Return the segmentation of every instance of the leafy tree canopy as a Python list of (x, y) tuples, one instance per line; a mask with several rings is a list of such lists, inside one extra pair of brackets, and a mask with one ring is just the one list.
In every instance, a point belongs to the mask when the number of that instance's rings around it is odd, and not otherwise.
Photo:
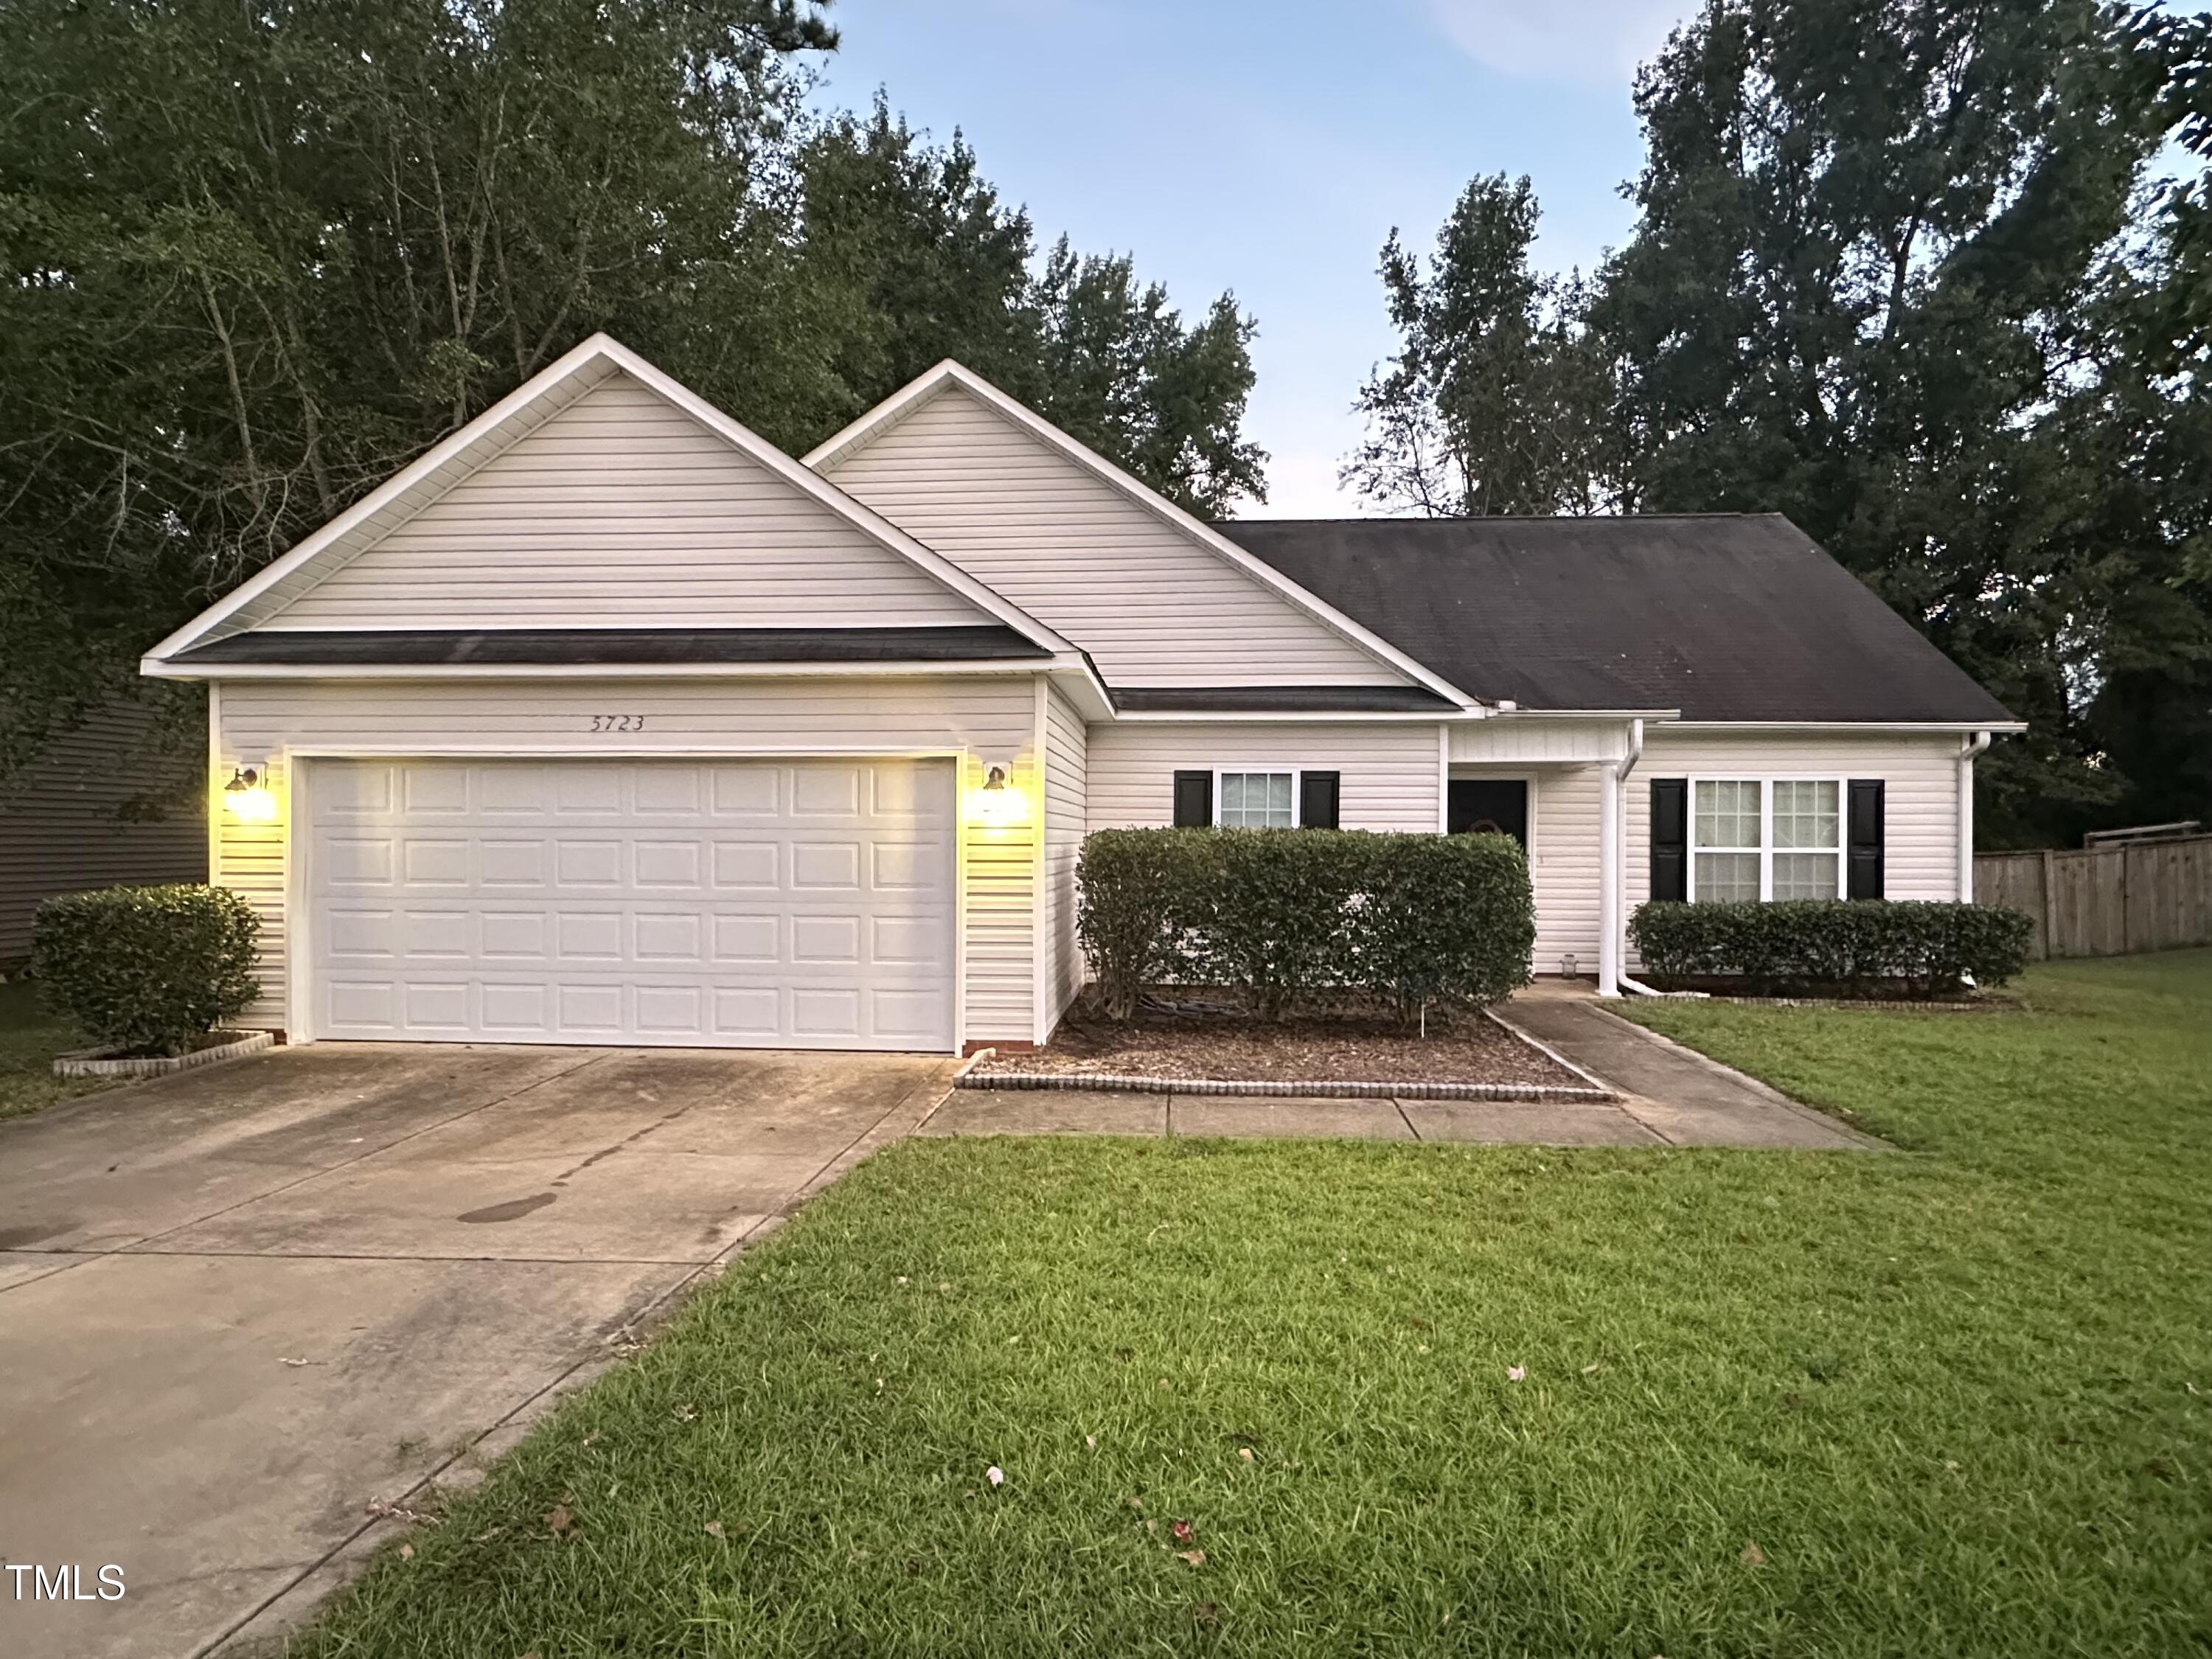
[(1125, 258), (1037, 253), (1027, 216), (1000, 202), (963, 143), (933, 149), (888, 114), (811, 122), (799, 110), (808, 59), (837, 40), (814, 0), (14, 0), (0, 74), (0, 774), (92, 704), (137, 691), (135, 659), (155, 640), (595, 329), (605, 328), (780, 445), (805, 448), (944, 356), (954, 356), (1035, 404), (1152, 484), (1202, 513), (1261, 492), (1261, 454), (1242, 437), (1252, 325), (1225, 295), (1188, 325)]

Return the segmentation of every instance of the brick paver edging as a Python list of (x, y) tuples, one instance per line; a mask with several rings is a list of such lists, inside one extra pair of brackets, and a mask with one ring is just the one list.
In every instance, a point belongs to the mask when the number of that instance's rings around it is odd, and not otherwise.
[(1504, 1084), (1230, 1079), (1189, 1079), (1142, 1076), (970, 1072), (956, 1080), (958, 1089), (986, 1091), (1086, 1091), (1238, 1097), (1600, 1103), (1618, 1098), (1612, 1091), (1593, 1087)]

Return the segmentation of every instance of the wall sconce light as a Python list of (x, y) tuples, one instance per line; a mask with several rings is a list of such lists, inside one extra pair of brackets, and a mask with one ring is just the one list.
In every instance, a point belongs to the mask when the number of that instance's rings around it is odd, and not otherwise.
[(276, 804), (257, 769), (234, 767), (233, 778), (222, 787), (226, 807), (232, 816), (244, 822), (261, 823), (274, 820)]
[(983, 783), (970, 794), (973, 817), (990, 823), (998, 824), (1020, 821), (1027, 807), (1022, 791), (1010, 784), (1007, 767), (1000, 764), (988, 765)]

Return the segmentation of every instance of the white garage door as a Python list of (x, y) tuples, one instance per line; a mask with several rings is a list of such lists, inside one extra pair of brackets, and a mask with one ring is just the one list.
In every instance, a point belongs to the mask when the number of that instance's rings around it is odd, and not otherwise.
[(953, 1045), (954, 775), (951, 762), (313, 762), (307, 774), (309, 938), (314, 1036), (329, 1038), (947, 1050)]

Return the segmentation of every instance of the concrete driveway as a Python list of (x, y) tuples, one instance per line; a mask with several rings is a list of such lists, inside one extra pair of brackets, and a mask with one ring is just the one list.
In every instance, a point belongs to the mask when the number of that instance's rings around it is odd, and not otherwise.
[[(283, 1624), (341, 1579), (372, 1540), (374, 1508), (507, 1445), (556, 1389), (607, 1359), (629, 1328), (870, 1150), (909, 1130), (950, 1085), (951, 1059), (765, 1053), (331, 1044), (287, 1050), (120, 1089), (0, 1128), (0, 1563), (80, 1570), (81, 1600), (40, 1600), (33, 1573), (0, 1573), (0, 1651), (13, 1656), (185, 1656)], [(100, 1568), (121, 1567), (121, 1599), (100, 1601)]]

